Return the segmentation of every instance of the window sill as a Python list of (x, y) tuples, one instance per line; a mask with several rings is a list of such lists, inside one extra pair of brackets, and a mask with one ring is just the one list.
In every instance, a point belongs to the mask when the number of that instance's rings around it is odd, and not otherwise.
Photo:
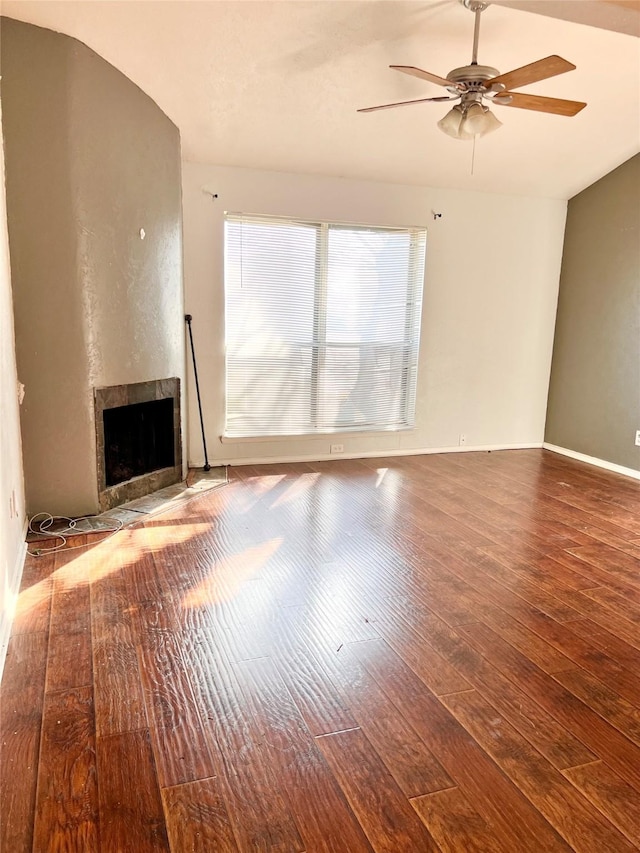
[(266, 443), (319, 440), (336, 439), (347, 440), (352, 437), (383, 437), (391, 434), (411, 432), (415, 430), (414, 425), (386, 430), (357, 430), (341, 432), (335, 432), (303, 434), (239, 437), (232, 437), (224, 435), (219, 436), (221, 444)]

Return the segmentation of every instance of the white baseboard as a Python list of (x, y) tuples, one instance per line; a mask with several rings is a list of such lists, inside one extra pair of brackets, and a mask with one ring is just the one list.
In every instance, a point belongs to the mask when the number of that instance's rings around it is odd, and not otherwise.
[(7, 605), (5, 609), (0, 615), (0, 682), (1, 682), (6, 655), (22, 576), (27, 547), (26, 540), (28, 522), (25, 521), (21, 546), (18, 551), (11, 575), (9, 579), (9, 588), (7, 592)]
[(626, 467), (568, 449), (544, 442), (542, 447), (547, 450), (565, 456), (629, 477), (640, 480), (640, 471)]
[[(289, 456), (251, 457), (230, 458), (211, 462), (211, 466), (233, 466), (256, 465), (324, 461), (334, 461), (343, 459), (383, 458), (448, 453), (481, 452), (522, 449), (539, 449), (543, 446), (539, 443), (525, 443), (475, 446), (456, 446), (401, 449), (392, 449), (377, 451), (366, 451), (351, 453), (329, 454), (301, 454)], [(189, 463), (191, 467), (199, 468), (205, 463)]]

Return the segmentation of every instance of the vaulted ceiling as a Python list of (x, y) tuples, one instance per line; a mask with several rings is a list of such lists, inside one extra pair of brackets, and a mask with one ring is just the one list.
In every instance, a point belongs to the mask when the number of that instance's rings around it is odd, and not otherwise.
[[(449, 139), (435, 125), (449, 108), (449, 104), (427, 103), (367, 114), (356, 114), (357, 107), (443, 94), (434, 84), (389, 70), (389, 64), (415, 65), (442, 76), (471, 60), (474, 16), (456, 0), (228, 0), (168, 2), (149, 0), (127, 2), (2, 0), (2, 13), (74, 36), (93, 48), (146, 91), (181, 129), (184, 159), (218, 164), (567, 199), (636, 153), (640, 147), (640, 39), (634, 36), (637, 3), (588, 0), (546, 0), (558, 17), (540, 14), (541, 0), (502, 0), (482, 13), (479, 61), (505, 72), (554, 53), (575, 63), (577, 69), (521, 90), (542, 95), (586, 101), (588, 106), (573, 119), (506, 107), (493, 108), (504, 126), (476, 143), (472, 175), (473, 143)], [(587, 6), (597, 9), (602, 21), (595, 21)]]

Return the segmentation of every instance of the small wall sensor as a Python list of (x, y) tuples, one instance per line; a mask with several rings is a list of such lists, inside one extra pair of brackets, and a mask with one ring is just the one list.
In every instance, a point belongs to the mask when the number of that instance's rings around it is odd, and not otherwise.
[(139, 232), (140, 238), (142, 240), (144, 240), (146, 235), (144, 228), (141, 228)]

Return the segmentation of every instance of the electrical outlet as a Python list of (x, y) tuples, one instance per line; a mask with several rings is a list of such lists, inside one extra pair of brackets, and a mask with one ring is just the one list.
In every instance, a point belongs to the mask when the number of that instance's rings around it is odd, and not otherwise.
[(330, 447), (330, 452), (333, 454), (343, 453), (344, 451), (344, 445), (342, 444), (332, 444)]
[(637, 430), (635, 434), (635, 444), (636, 446), (640, 446), (640, 430)]
[(467, 439), (466, 434), (460, 434), (459, 437), (459, 446), (465, 446), (467, 442)]

